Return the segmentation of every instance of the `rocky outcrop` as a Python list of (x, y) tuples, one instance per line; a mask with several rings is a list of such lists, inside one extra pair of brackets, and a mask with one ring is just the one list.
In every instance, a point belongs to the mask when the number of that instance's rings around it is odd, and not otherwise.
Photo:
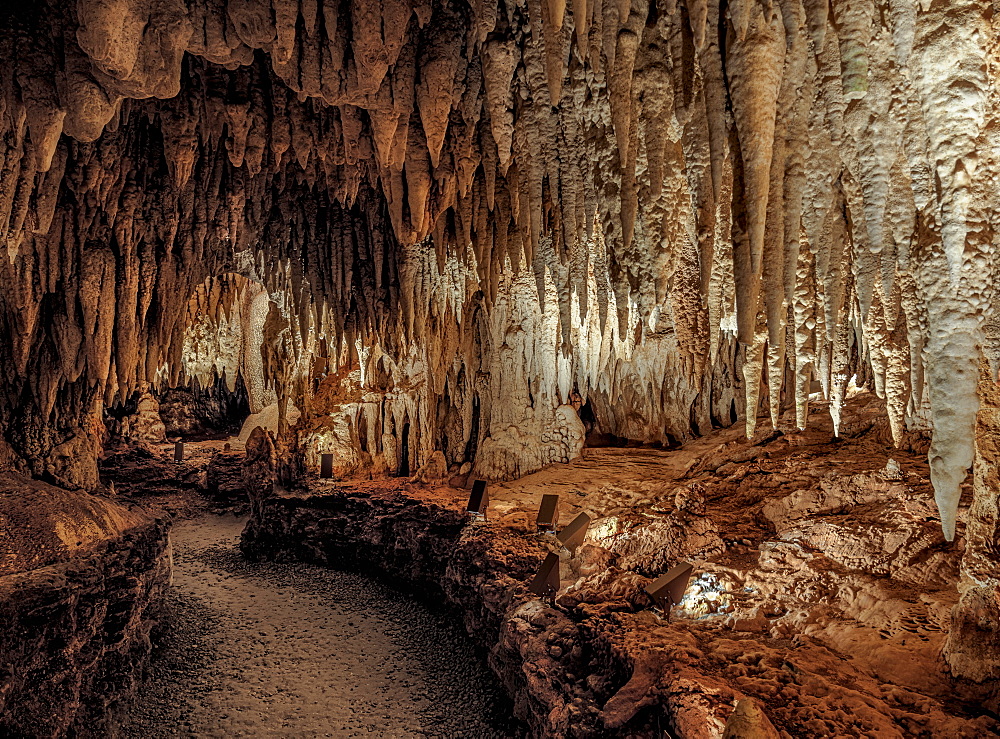
[(204, 466), (200, 464), (193, 464), (189, 458), (177, 463), (173, 456), (173, 444), (156, 446), (133, 444), (118, 440), (111, 440), (101, 456), (100, 463), (101, 476), (106, 483), (113, 483), (119, 494), (139, 498), (180, 493), (187, 491), (197, 491), (203, 488)]
[(140, 508), (81, 493), (72, 493), (15, 475), (0, 475), (0, 645), (0, 734), (7, 736), (113, 736), (117, 717), (126, 710), (143, 675), (151, 650), (149, 633), (156, 620), (160, 598), (170, 579), (170, 552), (167, 521), (151, 517)]
[(275, 487), (278, 463), (273, 436), (263, 428), (257, 427), (250, 434), (246, 443), (245, 455), (241, 465), (242, 484), (249, 498), (254, 513), (275, 495)]
[(135, 413), (122, 417), (118, 431), (122, 438), (135, 443), (151, 442), (156, 443), (166, 441), (166, 428), (160, 414), (161, 407), (156, 398), (147, 391), (143, 391), (139, 396), (136, 402)]

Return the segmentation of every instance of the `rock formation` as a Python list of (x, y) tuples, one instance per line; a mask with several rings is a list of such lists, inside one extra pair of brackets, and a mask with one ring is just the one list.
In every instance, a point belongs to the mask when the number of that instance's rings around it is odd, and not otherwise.
[[(971, 651), (979, 633), (997, 635), (994, 381), (1000, 369), (995, 240), (1000, 146), (999, 18), (989, 3), (897, 0), (392, 0), (334, 3), (327, 0), (42, 0), (0, 8), (0, 261), (0, 467), (74, 489), (95, 490), (108, 412), (137, 401), (146, 415), (175, 387), (245, 389), (249, 413), (274, 408), (274, 438), (251, 437), (262, 456), (304, 445), (273, 463), (292, 482), (323, 447), (338, 450), (343, 471), (406, 475), (434, 467), (505, 481), (580, 455), (588, 428), (623, 439), (668, 446), (741, 421), (748, 435), (807, 427), (812, 399), (828, 399), (834, 437), (845, 435), (844, 404), (854, 384), (876, 392), (892, 443), (906, 448), (915, 434), (930, 433), (929, 472), (945, 540), (967, 533), (956, 634), (946, 653), (956, 672), (980, 680), (997, 675), (1000, 649)], [(794, 499), (771, 511), (780, 527), (822, 499)], [(149, 418), (129, 423), (127, 436), (160, 438)], [(970, 467), (974, 500), (966, 526), (958, 517)], [(303, 417), (290, 431), (292, 407)]]
[(364, 9), (313, 2), (133, 3), (86, 0), (10, 11), (1, 46), (9, 64), (3, 82), (4, 185), (0, 205), (8, 256), (4, 300), (6, 386), (4, 439), (31, 471), (74, 486), (94, 485), (94, 418), (141, 385), (244, 372), (255, 408), (269, 391), (307, 407), (314, 362), (362, 368), (361, 386), (383, 400), (364, 409), (369, 445), (396, 469), (407, 423), (416, 467), (439, 448), (453, 465), (477, 456), (480, 474), (510, 477), (577, 454), (579, 432), (560, 410), (574, 392), (591, 403), (606, 431), (648, 441), (679, 439), (739, 416), (753, 432), (762, 393), (776, 424), (784, 397), (804, 426), (811, 384), (818, 380), (837, 417), (850, 376), (868, 367), (898, 439), (905, 427), (933, 428), (932, 470), (945, 530), (952, 538), (958, 491), (972, 458), (979, 361), (998, 353), (982, 329), (991, 316), (993, 176), (992, 15), (977, 6), (919, 8), (879, 3), (619, 3), (389, 3)]

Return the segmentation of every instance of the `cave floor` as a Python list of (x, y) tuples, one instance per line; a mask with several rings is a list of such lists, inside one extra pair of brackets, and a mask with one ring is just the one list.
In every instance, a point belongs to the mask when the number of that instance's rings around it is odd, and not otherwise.
[[(795, 736), (888, 735), (996, 736), (995, 705), (982, 699), (983, 688), (950, 678), (941, 658), (964, 544), (961, 524), (957, 543), (943, 541), (927, 467), (926, 440), (915, 434), (894, 449), (880, 400), (864, 393), (850, 400), (838, 440), (824, 406), (819, 408), (808, 430), (773, 434), (767, 422), (749, 443), (740, 427), (717, 430), (676, 450), (589, 448), (575, 462), (550, 466), (516, 481), (489, 484), (490, 510), (484, 532), (509, 548), (522, 538), (525, 557), (539, 547), (559, 552), (552, 539), (535, 535), (534, 518), (543, 493), (560, 494), (560, 528), (583, 510), (593, 519), (587, 542), (574, 556), (562, 550), (560, 609), (571, 614), (587, 601), (589, 610), (622, 610), (620, 593), (629, 592), (630, 572), (653, 578), (684, 559), (695, 564), (696, 578), (668, 625), (642, 610), (610, 617), (608, 623), (623, 623), (634, 644), (635, 673), (662, 674), (652, 692), (673, 690), (659, 661), (642, 671), (637, 664), (661, 653), (686, 664), (703, 687), (723, 684), (758, 699), (786, 730)], [(461, 512), (469, 492), (444, 484), (312, 480), (308, 492), (282, 494), (324, 508), (323, 496), (369, 497), (391, 503), (394, 496)], [(674, 649), (686, 638), (698, 651)], [(963, 495), (963, 518), (970, 494)]]
[[(731, 695), (752, 695), (791, 736), (997, 736), (996, 708), (981, 687), (951, 678), (941, 660), (964, 542), (962, 525), (954, 545), (942, 539), (927, 468), (926, 440), (916, 434), (893, 449), (880, 400), (863, 394), (850, 400), (838, 440), (824, 408), (819, 408), (807, 431), (772, 434), (767, 423), (749, 443), (740, 427), (716, 430), (675, 450), (598, 448), (515, 481), (490, 484), (490, 520), (461, 534), (480, 543), (490, 593), (508, 592), (520, 603), (524, 584), (547, 550), (560, 552), (562, 591), (555, 604), (539, 607), (564, 631), (584, 623), (590, 640), (614, 646), (632, 666), (633, 677), (615, 698), (590, 685), (576, 665), (564, 665), (579, 684), (568, 693), (611, 714), (642, 703), (639, 693), (666, 695), (685, 685), (671, 710), (676, 723), (696, 733), (709, 715), (719, 731), (732, 708)], [(246, 563), (235, 550), (241, 519), (199, 515), (175, 527), (176, 570), (172, 626), (152, 684), (127, 735), (179, 735), (218, 736), (261, 735), (504, 735), (503, 720), (490, 706), (504, 703), (462, 632), (364, 576), (304, 565)], [(415, 505), (431, 520), (454, 521), (464, 508), (469, 489), (413, 479), (311, 480), (306, 489), (280, 492), (273, 509), (303, 522), (331, 517), (332, 500), (364, 501), (373, 525), (360, 530), (374, 535), (402, 509)], [(560, 494), (560, 527), (582, 510), (593, 518), (587, 544), (572, 555), (535, 531), (534, 516), (543, 493)], [(641, 585), (683, 559), (695, 564), (696, 578), (668, 624), (649, 610)], [(194, 476), (223, 442), (190, 443), (182, 468)], [(286, 542), (291, 548), (317, 533), (308, 527)], [(188, 493), (178, 502), (157, 497), (158, 504), (183, 510)], [(163, 463), (171, 451), (166, 445), (152, 452)], [(540, 627), (539, 644), (559, 635)], [(559, 672), (547, 657), (539, 669)], [(541, 696), (547, 706), (564, 699)]]
[(244, 521), (240, 517), (204, 514), (177, 524), (173, 532), (175, 570), (165, 627), (151, 668), (152, 674), (122, 729), (126, 737), (188, 736), (209, 737), (266, 736), (515, 736), (519, 731), (503, 713), (507, 703), (459, 625), (368, 577), (300, 564), (251, 564), (242, 559), (236, 547)]

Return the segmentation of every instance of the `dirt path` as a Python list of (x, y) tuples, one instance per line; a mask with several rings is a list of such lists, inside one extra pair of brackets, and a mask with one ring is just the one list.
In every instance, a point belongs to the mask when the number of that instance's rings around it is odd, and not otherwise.
[(169, 599), (168, 625), (152, 667), (153, 674), (123, 732), (126, 737), (193, 736), (202, 737), (517, 736), (521, 733), (509, 718), (509, 706), (459, 625), (368, 577), (300, 564), (246, 563), (235, 548), (244, 520), (231, 516), (210, 516), (178, 524), (174, 531), (174, 587)]

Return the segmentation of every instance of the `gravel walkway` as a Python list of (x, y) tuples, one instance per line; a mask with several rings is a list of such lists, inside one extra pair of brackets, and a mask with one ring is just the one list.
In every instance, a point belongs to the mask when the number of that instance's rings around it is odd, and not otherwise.
[(244, 520), (231, 516), (210, 516), (178, 524), (174, 530), (174, 585), (168, 603), (167, 625), (153, 659), (151, 678), (122, 731), (125, 737), (347, 737), (366, 736), (517, 737), (524, 732), (510, 717), (510, 706), (459, 624), (368, 577), (301, 564), (247, 563), (235, 548)]

